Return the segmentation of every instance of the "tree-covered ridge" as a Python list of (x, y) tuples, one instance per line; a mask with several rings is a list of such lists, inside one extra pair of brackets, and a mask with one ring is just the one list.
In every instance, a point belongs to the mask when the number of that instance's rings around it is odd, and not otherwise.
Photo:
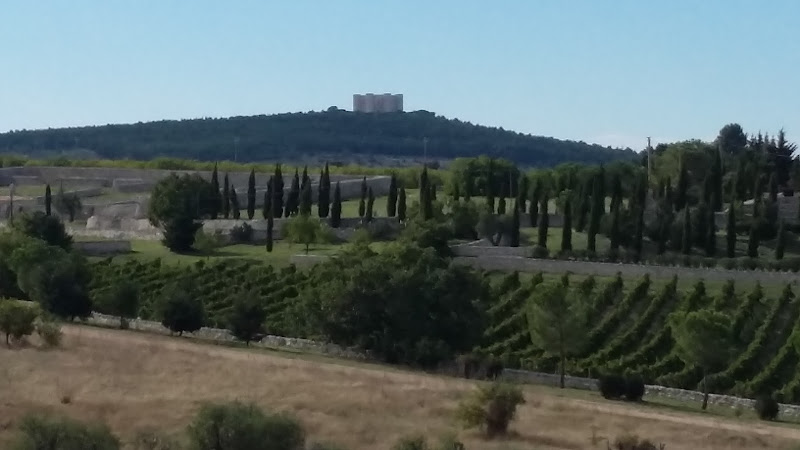
[(238, 161), (258, 161), (279, 159), (301, 154), (340, 155), (377, 155), (418, 159), (424, 156), (423, 138), (427, 138), (427, 156), (436, 159), (449, 159), (461, 156), (476, 156), (484, 154), (506, 158), (525, 165), (546, 167), (565, 162), (599, 163), (634, 157), (633, 151), (530, 135), (445, 118), (426, 111), (384, 114), (367, 114), (336, 110), (324, 112), (292, 113), (272, 115), (244, 116), (213, 119), (170, 120), (142, 123), (39, 130), (21, 130), (0, 134), (0, 152), (28, 154), (49, 151), (89, 150), (104, 158), (150, 159), (164, 156), (210, 160), (231, 160), (235, 149)]

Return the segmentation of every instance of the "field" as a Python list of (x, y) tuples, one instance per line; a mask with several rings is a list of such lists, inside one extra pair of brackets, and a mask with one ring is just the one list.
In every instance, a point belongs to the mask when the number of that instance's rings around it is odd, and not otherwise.
[(525, 387), (526, 404), (521, 407), (510, 438), (499, 441), (485, 441), (473, 433), (458, 430), (451, 414), (461, 396), (473, 386), (471, 382), (313, 356), (203, 345), (182, 339), (67, 325), (63, 349), (49, 351), (0, 348), (0, 377), (0, 447), (5, 447), (13, 435), (14, 424), (24, 413), (43, 410), (64, 413), (83, 420), (103, 420), (127, 442), (139, 431), (154, 428), (179, 436), (202, 401), (242, 400), (255, 402), (265, 408), (293, 413), (305, 424), (312, 440), (334, 442), (355, 450), (389, 449), (397, 437), (421, 433), (433, 437), (457, 431), (469, 450), (562, 449), (606, 449), (604, 438), (630, 433), (666, 443), (669, 450), (717, 449), (789, 449), (800, 440), (800, 430), (792, 426), (754, 422), (748, 413), (739, 418), (726, 417), (714, 410), (700, 416), (695, 405), (660, 403), (654, 398), (641, 406), (605, 401), (594, 393), (537, 387)]

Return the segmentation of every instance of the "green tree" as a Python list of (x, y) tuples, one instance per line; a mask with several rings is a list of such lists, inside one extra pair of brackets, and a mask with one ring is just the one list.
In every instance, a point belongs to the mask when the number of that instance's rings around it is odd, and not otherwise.
[(256, 189), (255, 172), (252, 168), (248, 178), (247, 201), (247, 215), (249, 220), (252, 220), (255, 214), (256, 198)]
[(366, 202), (368, 187), (366, 180), (366, 176), (362, 180), (359, 201), (358, 210), (358, 214), (361, 219), (365, 216), (366, 208)]
[(274, 243), (273, 239), (274, 219), (271, 207), (267, 212), (267, 219), (266, 242), (266, 248), (267, 252), (272, 252)]
[(368, 194), (366, 208), (364, 218), (364, 222), (367, 223), (371, 222), (373, 218), (374, 208), (374, 204), (375, 198), (371, 187), (368, 190)]
[(559, 357), (560, 387), (565, 388), (565, 373), (566, 359), (570, 356), (579, 355), (585, 347), (589, 333), (589, 326), (587, 309), (582, 296), (576, 290), (570, 291), (568, 287), (559, 282), (550, 284), (535, 291), (532, 299), (530, 312), (528, 318), (533, 345), (546, 353)]
[(610, 241), (610, 248), (613, 252), (619, 249), (621, 236), (620, 235), (620, 209), (619, 207), (613, 208), (611, 212), (612, 218), (609, 235)]
[(721, 154), (722, 150), (718, 148), (714, 153), (714, 157), (711, 169), (711, 181), (712, 185), (711, 204), (711, 208), (713, 212), (721, 211), (723, 206), (723, 171)]
[(32, 213), (25, 213), (15, 216), (11, 223), (12, 229), (26, 236), (42, 240), (49, 245), (57, 246), (69, 250), (72, 245), (72, 237), (68, 234), (62, 221), (56, 216), (47, 215), (39, 210)]
[(65, 194), (62, 183), (59, 188), (56, 198), (55, 207), (59, 214), (63, 216), (66, 215), (71, 223), (73, 222), (77, 214), (81, 210), (82, 206), (80, 198), (75, 193)]
[(596, 252), (596, 236), (599, 231), (600, 223), (604, 210), (604, 206), (605, 198), (603, 194), (604, 190), (603, 185), (604, 182), (602, 174), (597, 174), (594, 179), (591, 201), (590, 218), (587, 235), (587, 250), (592, 253)]
[(210, 201), (211, 203), (210, 218), (214, 220), (218, 218), (219, 213), (222, 206), (222, 199), (220, 195), (220, 187), (218, 177), (218, 170), (217, 165), (215, 162), (211, 177), (211, 181), (212, 197)]
[(340, 183), (337, 181), (334, 192), (332, 205), (331, 208), (331, 215), (330, 224), (332, 228), (339, 228), (341, 221), (342, 203), (341, 196)]
[(0, 332), (5, 334), (6, 345), (9, 346), (12, 336), (15, 340), (19, 340), (26, 336), (31, 335), (35, 329), (34, 322), (38, 316), (38, 312), (35, 308), (13, 300), (0, 300)]
[(296, 215), (299, 209), (300, 187), (300, 180), (298, 170), (296, 169), (290, 188), (287, 198), (284, 217), (289, 217), (293, 215)]
[(688, 205), (687, 198), (687, 193), (689, 186), (689, 182), (687, 170), (685, 164), (685, 153), (680, 156), (678, 178), (674, 202), (675, 210), (678, 211), (682, 210)]
[(707, 256), (712, 257), (716, 256), (717, 249), (716, 220), (716, 216), (714, 210), (709, 207), (706, 212), (707, 216), (705, 246), (705, 251)]
[(329, 167), (328, 163), (326, 162), (324, 170), (321, 174), (318, 189), (318, 216), (321, 218), (327, 218), (330, 212), (331, 192), (331, 187)]
[(749, 234), (747, 253), (748, 257), (753, 258), (758, 258), (758, 248), (760, 244), (759, 227), (759, 216), (760, 214), (759, 209), (760, 203), (757, 198), (753, 204), (753, 214)]
[(533, 186), (531, 189), (529, 198), (530, 202), (530, 215), (529, 213), (530, 226), (533, 227), (537, 226), (538, 222), (538, 207), (539, 203), (542, 193), (542, 182), (538, 179), (534, 179)]
[(720, 130), (716, 141), (721, 151), (727, 155), (736, 155), (742, 152), (747, 145), (747, 137), (740, 125), (735, 123), (731, 123), (726, 125)]
[(387, 203), (387, 217), (395, 217), (397, 210), (398, 191), (397, 178), (395, 173), (391, 173), (390, 183), (388, 196)]
[(400, 189), (398, 201), (397, 216), (400, 221), (405, 223), (407, 210), (406, 199), (406, 192), (404, 187), (401, 187)]
[(300, 197), (299, 210), (299, 214), (307, 216), (311, 214), (312, 206), (312, 196), (311, 185), (309, 181), (304, 187), (301, 193)]
[(430, 183), (427, 171), (427, 167), (424, 167), (420, 177), (420, 197), (419, 208), (422, 220), (429, 220), (433, 218), (433, 203), (435, 195), (435, 187)]
[(506, 198), (501, 196), (498, 202), (497, 213), (498, 214), (503, 216), (506, 212)]
[(199, 330), (205, 323), (205, 310), (204, 305), (197, 294), (194, 284), (190, 279), (183, 279), (165, 287), (157, 303), (157, 314), (163, 326), (180, 336), (185, 332), (193, 332)]
[(562, 229), (561, 251), (572, 251), (572, 218), (571, 195), (567, 195), (564, 204), (564, 211)]
[(230, 188), (229, 177), (227, 172), (224, 177), (223, 185), (222, 212), (224, 219), (228, 219), (230, 216)]
[(692, 243), (691, 222), (691, 218), (690, 209), (687, 205), (683, 210), (682, 221), (681, 248), (681, 252), (686, 255), (688, 255), (691, 253)]
[(511, 247), (519, 247), (520, 243), (520, 216), (519, 205), (515, 202), (513, 209), (510, 228), (509, 241)]
[(736, 243), (737, 239), (736, 232), (736, 225), (735, 204), (733, 200), (729, 205), (727, 213), (726, 232), (726, 256), (733, 259), (736, 255)]
[(137, 316), (139, 309), (141, 290), (137, 283), (131, 280), (120, 280), (111, 286), (102, 298), (100, 302), (101, 311), (105, 313), (119, 317), (120, 321), (120, 328), (125, 328), (126, 321)]
[(272, 210), (273, 189), (272, 186), (274, 182), (271, 176), (267, 184), (267, 189), (264, 194), (262, 209), (262, 217), (267, 220), (268, 214), (274, 214)]
[(227, 327), (233, 336), (242, 341), (248, 346), (250, 342), (258, 338), (258, 336), (264, 333), (263, 327), (266, 316), (266, 312), (263, 301), (259, 296), (257, 291), (251, 291), (251, 292), (235, 297), (229, 314), (227, 318)]
[(300, 423), (288, 415), (278, 414), (266, 414), (253, 404), (233, 402), (220, 404), (204, 404), (188, 428), (190, 448), (196, 450), (305, 450), (305, 434)]
[(276, 164), (275, 170), (273, 176), (273, 195), (272, 206), (275, 219), (282, 216), (284, 209), (284, 183), (282, 175), (281, 164)]
[(311, 243), (324, 243), (326, 236), (322, 228), (319, 220), (306, 215), (301, 214), (290, 219), (284, 226), (285, 237), (289, 242), (298, 243), (305, 245), (305, 253), (308, 254)]
[(693, 366), (701, 369), (703, 377), (703, 397), (702, 410), (707, 409), (709, 389), (707, 378), (709, 374), (724, 367), (732, 351), (732, 324), (728, 314), (711, 310), (699, 310), (682, 314), (676, 314), (671, 317), (673, 336), (678, 354), (687, 366)]
[(786, 231), (784, 221), (780, 219), (778, 230), (775, 249), (775, 259), (779, 260), (783, 259), (785, 250)]
[(240, 220), (240, 215), (241, 209), (238, 198), (238, 195), (234, 186), (231, 184), (230, 193), (230, 204), (232, 215), (233, 220)]
[(770, 203), (776, 203), (778, 198), (778, 183), (777, 178), (775, 173), (772, 173), (769, 178), (768, 186), (769, 190), (769, 199)]
[(495, 189), (494, 185), (495, 181), (494, 170), (494, 162), (490, 159), (487, 166), (486, 179), (484, 189), (486, 199), (486, 203), (490, 213), (493, 214), (495, 213)]
[(549, 199), (548, 194), (549, 193), (545, 192), (542, 197), (540, 206), (541, 212), (539, 220), (538, 229), (538, 245), (546, 249), (547, 245), (549, 218), (548, 205)]
[(311, 182), (310, 178), (308, 174), (308, 167), (306, 166), (305, 165), (302, 174), (302, 175), (300, 187), (300, 192), (302, 193), (307, 186), (310, 186)]
[(28, 415), (23, 418), (19, 427), (20, 432), (16, 441), (11, 447), (16, 450), (119, 450), (121, 446), (119, 441), (105, 424), (84, 424), (65, 417), (50, 417), (42, 415)]
[(47, 184), (45, 190), (45, 212), (47, 216), (51, 216), (52, 197), (51, 188), (49, 184)]
[(517, 197), (516, 202), (521, 214), (526, 213), (527, 209), (526, 205), (527, 199), (529, 192), (529, 182), (528, 178), (524, 174), (520, 174), (518, 182), (517, 191)]

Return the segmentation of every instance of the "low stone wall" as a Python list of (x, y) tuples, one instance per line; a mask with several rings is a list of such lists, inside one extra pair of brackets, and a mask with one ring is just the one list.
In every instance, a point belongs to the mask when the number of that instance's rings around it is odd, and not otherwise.
[(454, 256), (467, 257), (499, 256), (514, 257), (531, 257), (533, 253), (533, 247), (511, 247), (476, 245), (463, 244), (450, 247), (454, 255)]
[[(368, 356), (360, 352), (333, 344), (318, 342), (306, 339), (281, 337), (282, 336), (267, 335), (259, 341), (250, 343), (251, 347), (280, 348), (323, 354), (341, 358), (360, 360), (367, 360)], [(193, 333), (185, 333), (187, 337), (219, 342), (235, 342), (236, 338), (227, 330), (223, 329), (204, 327)], [(130, 329), (160, 334), (170, 335), (170, 331), (158, 322), (139, 319), (134, 319), (127, 322)], [(119, 318), (98, 313), (93, 313), (91, 317), (87, 319), (87, 323), (107, 327), (119, 327)]]
[(132, 251), (131, 242), (128, 240), (100, 240), (98, 241), (79, 241), (73, 243), (73, 248), (77, 251), (89, 256), (102, 256), (129, 253)]

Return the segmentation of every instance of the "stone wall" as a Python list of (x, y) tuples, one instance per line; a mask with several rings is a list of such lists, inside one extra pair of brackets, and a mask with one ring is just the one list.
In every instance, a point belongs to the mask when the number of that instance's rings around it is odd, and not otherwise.
[(129, 253), (132, 251), (131, 242), (128, 240), (100, 240), (96, 241), (79, 241), (73, 243), (73, 249), (89, 256), (103, 256)]
[(533, 247), (509, 247), (486, 245), (476, 245), (464, 244), (450, 247), (454, 255), (454, 256), (467, 257), (498, 256), (525, 257), (531, 257), (533, 253)]

